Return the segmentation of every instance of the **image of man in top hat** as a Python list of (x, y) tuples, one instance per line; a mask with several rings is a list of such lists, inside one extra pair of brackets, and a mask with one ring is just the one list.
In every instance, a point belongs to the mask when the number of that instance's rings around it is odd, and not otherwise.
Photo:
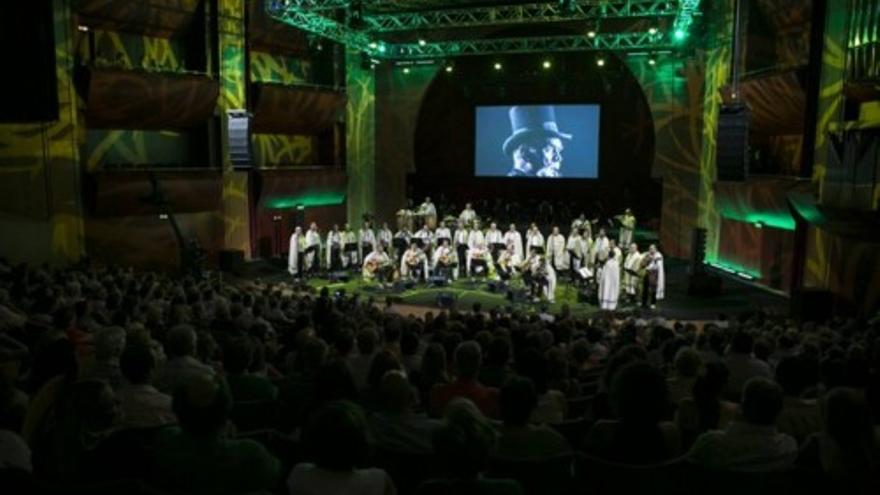
[(512, 169), (508, 172), (507, 177), (528, 177), (557, 178), (562, 177), (561, 167), (562, 161), (563, 141), (570, 141), (573, 135), (560, 132), (557, 126), (554, 107), (549, 105), (538, 106), (512, 106), (509, 111), (512, 133), (503, 143), (502, 152), (513, 159)]

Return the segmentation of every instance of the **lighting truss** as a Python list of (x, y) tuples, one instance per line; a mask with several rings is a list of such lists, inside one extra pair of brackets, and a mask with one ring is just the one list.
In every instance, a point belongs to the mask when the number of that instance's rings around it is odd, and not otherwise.
[(574, 21), (607, 18), (632, 18), (677, 16), (676, 2), (655, 0), (629, 0), (614, 2), (578, 2), (574, 4), (573, 11), (564, 11), (558, 2), (550, 2), (515, 5), (506, 5), (487, 7), (478, 7), (367, 15), (364, 19), (369, 31), (378, 32), (388, 32), (487, 26), (496, 25), (509, 25), (540, 22)]
[(395, 59), (424, 59), (487, 54), (580, 51), (617, 51), (670, 49), (672, 45), (666, 36), (644, 32), (615, 33), (599, 34), (592, 38), (584, 35), (572, 36), (557, 36), (526, 38), (515, 38), (460, 40), (423, 44), (399, 44), (389, 45), (385, 55)]
[[(610, 51), (651, 50), (670, 48), (669, 37), (660, 32), (593, 33), (591, 37), (576, 35), (548, 37), (524, 37), (520, 38), (456, 40), (421, 44), (387, 44), (379, 41), (377, 35), (382, 32), (435, 28), (472, 27), (481, 25), (516, 24), (598, 18), (623, 17), (640, 18), (676, 15), (676, 21), (689, 12), (688, 22), (692, 23), (700, 0), (659, 1), (651, 0), (600, 1), (576, 2), (573, 15), (562, 14), (558, 2), (512, 6), (438, 10), (364, 16), (364, 30), (356, 30), (326, 15), (328, 9), (341, 8), (351, 4), (351, 0), (267, 0), (266, 7), (269, 15), (280, 21), (300, 29), (332, 40), (376, 58), (415, 59), (499, 53), (527, 53), (545, 51), (604, 50)], [(689, 10), (681, 8), (686, 2), (690, 5)]]
[(679, 0), (678, 7), (675, 19), (673, 23), (673, 28), (676, 33), (682, 33), (687, 34), (690, 27), (693, 23), (694, 19), (699, 13), (700, 0)]

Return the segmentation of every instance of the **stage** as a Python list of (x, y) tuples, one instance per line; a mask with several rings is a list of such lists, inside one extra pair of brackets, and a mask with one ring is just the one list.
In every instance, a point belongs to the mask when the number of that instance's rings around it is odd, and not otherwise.
[[(391, 297), (396, 305), (424, 311), (454, 308), (461, 311), (470, 310), (476, 302), (485, 310), (510, 307), (528, 313), (537, 313), (545, 303), (528, 301), (521, 296), (509, 301), (506, 289), (498, 289), (497, 283), (482, 279), (456, 281), (449, 285), (438, 287), (423, 283), (408, 287), (380, 288), (377, 284), (365, 282), (354, 272), (348, 281), (334, 281), (323, 278), (314, 278), (296, 283), (286, 271), (286, 266), (282, 260), (260, 260), (248, 263), (242, 276), (236, 278), (243, 283), (254, 281), (276, 284), (284, 283), (293, 287), (300, 286), (316, 292), (326, 287), (331, 293), (358, 294), (362, 297), (373, 297), (378, 304)], [(680, 320), (714, 320), (721, 314), (731, 315), (758, 310), (777, 315), (786, 315), (789, 308), (789, 299), (734, 277), (724, 277), (721, 295), (711, 296), (688, 295), (687, 263), (680, 260), (666, 259), (666, 298), (653, 310), (640, 308), (621, 300), (615, 313), (642, 317), (661, 317)], [(559, 312), (564, 305), (568, 305), (573, 315), (584, 317), (602, 313), (597, 304), (578, 301), (578, 290), (567, 280), (562, 279), (558, 282), (555, 302), (548, 305), (552, 313)], [(517, 292), (515, 283), (512, 291)]]

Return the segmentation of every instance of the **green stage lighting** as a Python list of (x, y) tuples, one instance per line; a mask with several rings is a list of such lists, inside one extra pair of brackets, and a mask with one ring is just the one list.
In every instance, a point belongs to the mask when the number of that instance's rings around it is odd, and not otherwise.
[(404, 75), (405, 74), (409, 74), (410, 73), (410, 69), (409, 67), (405, 67), (403, 70)]
[(453, 67), (450, 65), (449, 65), (445, 67), (445, 71), (448, 73), (454, 72), (453, 71)]
[(654, 35), (657, 33), (657, 28), (653, 27), (652, 26), (649, 30), (649, 34)]
[(604, 58), (601, 58), (601, 57), (596, 60), (596, 65), (600, 67), (604, 67), (605, 63), (605, 62)]
[(496, 62), (494, 65), (494, 69), (497, 70), (501, 70), (502, 68), (502, 64), (500, 62)]
[(419, 46), (423, 46), (422, 47), (426, 46), (427, 43), (426, 40), (422, 39), (419, 39), (418, 42)]
[(542, 64), (542, 67), (545, 69), (550, 69), (552, 66), (552, 64), (550, 60), (544, 60)]
[(679, 29), (674, 32), (674, 38), (677, 40), (684, 40), (687, 35), (687, 33), (683, 30)]

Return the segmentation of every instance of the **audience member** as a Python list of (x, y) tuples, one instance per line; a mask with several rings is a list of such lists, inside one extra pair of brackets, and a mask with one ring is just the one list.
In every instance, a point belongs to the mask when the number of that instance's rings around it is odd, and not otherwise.
[(429, 418), (423, 413), (414, 412), (417, 402), (416, 392), (403, 373), (398, 370), (388, 370), (383, 377), (380, 386), (380, 409), (369, 417), (373, 441), (379, 447), (389, 451), (401, 453), (428, 454), (432, 452), (432, 432), (441, 424), (438, 420)]
[(155, 358), (150, 348), (142, 343), (129, 343), (120, 358), (120, 368), (126, 383), (119, 393), (120, 404), (122, 416), (121, 427), (126, 428), (146, 428), (176, 423), (177, 419), (173, 412), (172, 405), (172, 397), (159, 391), (153, 386), (152, 382), (156, 367)]
[(755, 377), (773, 378), (769, 365), (753, 356), (754, 339), (747, 331), (738, 331), (733, 336), (730, 342), (730, 349), (725, 360), (729, 373), (728, 383), (725, 395), (730, 400), (737, 401), (742, 395), (743, 387), (748, 380)]
[(497, 417), (497, 403), (498, 389), (483, 386), (477, 379), (482, 364), (482, 353), (478, 344), (474, 341), (467, 341), (462, 343), (456, 348), (454, 356), (454, 364), (457, 378), (452, 383), (435, 385), (431, 392), (430, 405), (431, 414), (435, 417), (441, 416), (447, 404), (456, 397), (462, 397), (471, 400), (488, 417)]
[(184, 385), (193, 377), (203, 374), (214, 375), (214, 369), (195, 358), (197, 346), (197, 337), (195, 329), (188, 325), (179, 325), (170, 329), (166, 341), (166, 350), (169, 358), (155, 380), (156, 388), (165, 393), (173, 394), (178, 387)]
[(497, 455), (502, 458), (525, 459), (542, 459), (569, 452), (571, 449), (564, 437), (551, 428), (544, 425), (535, 425), (530, 423), (530, 419), (538, 403), (536, 391), (531, 379), (514, 376), (506, 381), (500, 390), (499, 401), (500, 415), (503, 422), (500, 428), (500, 436), (497, 449)]
[(276, 399), (278, 394), (277, 388), (267, 378), (248, 372), (253, 360), (255, 346), (251, 338), (245, 337), (231, 340), (225, 346), (223, 352), (223, 365), (225, 373), (225, 379), (230, 391), (232, 400), (237, 402), (252, 401), (267, 401)]

